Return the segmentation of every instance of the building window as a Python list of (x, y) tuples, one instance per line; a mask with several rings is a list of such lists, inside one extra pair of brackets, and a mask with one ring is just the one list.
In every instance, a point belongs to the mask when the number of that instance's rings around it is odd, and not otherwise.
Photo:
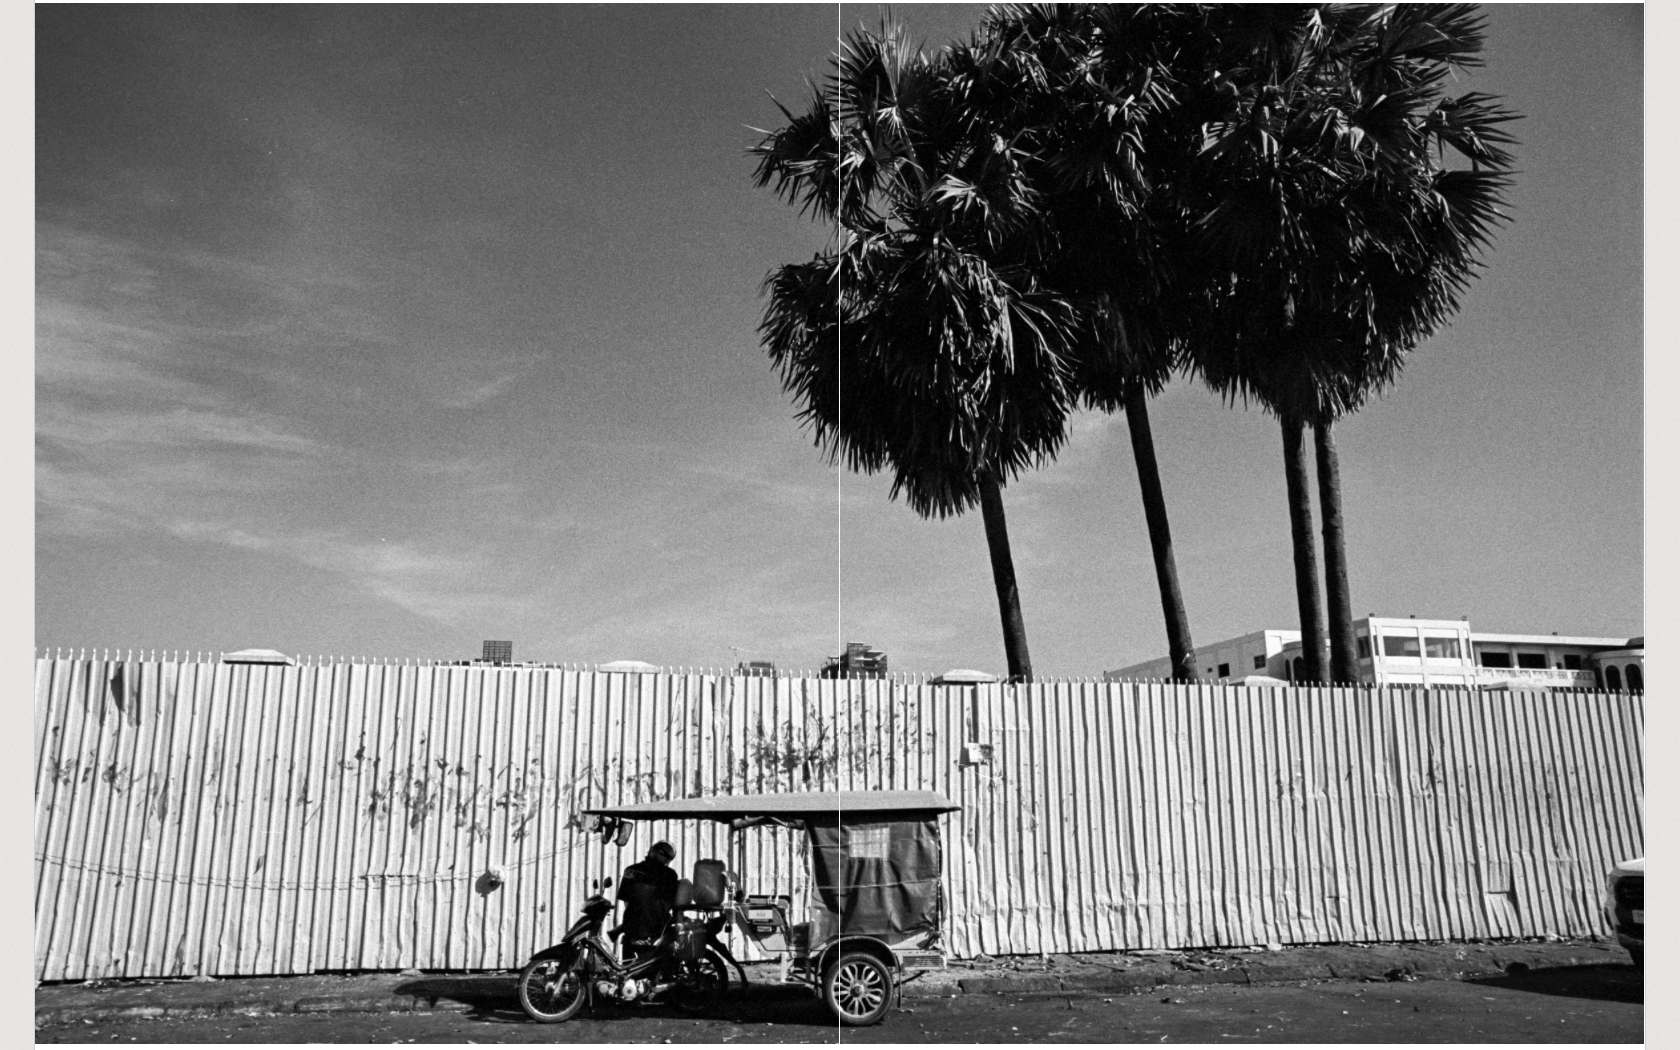
[(1223, 678), (1230, 676), (1230, 663), (1222, 663), (1218, 665), (1218, 677)]
[(1512, 666), (1510, 653), (1485, 651), (1479, 654), (1480, 665), (1489, 668), (1508, 668)]
[(1459, 640), (1456, 636), (1425, 636), (1425, 655), (1432, 659), (1447, 659), (1456, 660), (1461, 659), (1461, 652)]
[(1370, 643), (1368, 637), (1362, 635), (1357, 638), (1357, 643), (1358, 655), (1360, 659), (1366, 659), (1370, 657)]
[(1266, 657), (1263, 655), (1256, 655), (1253, 659), (1253, 667), (1258, 670), (1264, 669), (1266, 665)]
[(1626, 669), (1626, 680), (1627, 686), (1630, 691), (1643, 691), (1642, 671), (1638, 665), (1629, 664)]
[(1565, 669), (1572, 670), (1582, 670), (1582, 664), (1581, 656), (1576, 654), (1566, 654), (1563, 658), (1563, 665)]
[(1604, 672), (1606, 687), (1609, 691), (1618, 692), (1622, 691), (1622, 684), (1620, 672), (1615, 666), (1611, 665), (1605, 667)]
[(1527, 669), (1548, 669), (1545, 653), (1518, 652), (1517, 657), (1517, 667)]
[(1406, 635), (1384, 634), (1382, 638), (1383, 654), (1387, 657), (1405, 657), (1416, 658), (1420, 657), (1419, 642), (1415, 635)]

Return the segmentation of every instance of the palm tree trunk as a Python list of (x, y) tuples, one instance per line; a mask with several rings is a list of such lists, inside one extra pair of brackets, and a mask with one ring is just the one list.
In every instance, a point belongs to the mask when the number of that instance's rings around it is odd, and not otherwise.
[(1304, 445), (1304, 424), (1300, 419), (1284, 418), (1281, 423), (1283, 437), (1286, 479), (1293, 546), (1299, 616), (1302, 639), (1303, 673), (1298, 680), (1310, 683), (1323, 682), (1324, 629), (1312, 519), (1311, 499)]
[(1331, 422), (1323, 421), (1314, 424), (1314, 433), (1322, 527), (1330, 657), (1330, 678), (1332, 682), (1349, 683), (1356, 681), (1358, 674), (1341, 502), (1339, 466)]
[(1032, 675), (1025, 628), (1009, 543), (1000, 486), (995, 476), (987, 475), (980, 483), (981, 507), (1001, 616), (1009, 680), (1024, 682), (1031, 681)]
[(1176, 571), (1176, 564), (1143, 388), (1134, 384), (1126, 393), (1125, 407), (1161, 600), (1174, 679), (1186, 680), (1197, 678), (1196, 662), (1189, 624)]

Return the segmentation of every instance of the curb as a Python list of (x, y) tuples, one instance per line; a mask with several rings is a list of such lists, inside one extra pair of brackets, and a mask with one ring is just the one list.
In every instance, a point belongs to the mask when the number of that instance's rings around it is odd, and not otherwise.
[(972, 978), (959, 979), (956, 983), (964, 994), (995, 994), (1017, 992), (1054, 992), (1062, 989), (1061, 979), (1050, 976), (1027, 976), (1022, 977)]
[(1187, 971), (1175, 971), (1159, 981), (1157, 985), (1192, 986), (1222, 984), (1251, 984), (1250, 975), (1243, 969), (1234, 967), (1227, 969), (1214, 969)]
[(1261, 963), (1246, 968), (1250, 983), (1260, 985), (1313, 980), (1329, 980), (1338, 977), (1327, 963), (1281, 963), (1267, 964)]
[(1086, 974), (1069, 976), (1061, 980), (1062, 989), (1066, 991), (1087, 992), (1118, 992), (1127, 994), (1140, 993), (1157, 986), (1158, 978), (1152, 974), (1133, 974), (1116, 972), (1108, 974)]
[[(1061, 992), (1090, 993), (1141, 993), (1163, 987), (1210, 986), (1227, 984), (1270, 985), (1309, 981), (1362, 980), (1371, 982), (1474, 979), (1506, 976), (1554, 967), (1535, 960), (1499, 960), (1502, 965), (1488, 966), (1462, 961), (1416, 957), (1394, 960), (1399, 964), (1378, 972), (1368, 967), (1346, 968), (1326, 963), (1260, 963), (1244, 967), (1152, 973), (1082, 974), (1065, 976), (1037, 975), (959, 979), (955, 984), (964, 994), (1051, 994)], [(1572, 959), (1557, 961), (1557, 965), (1589, 965), (1596, 960)]]
[(290, 1000), (257, 1001), (186, 1006), (137, 1005), (118, 1007), (79, 1008), (75, 1007), (40, 1008), (35, 1011), (34, 1026), (69, 1025), (84, 1021), (93, 1022), (150, 1019), (204, 1019), (232, 1016), (272, 1016), (296, 1013), (309, 1014), (336, 1013), (403, 1013), (466, 1012), (472, 1009), (471, 1004), (409, 996), (386, 996), (345, 998), (317, 996)]

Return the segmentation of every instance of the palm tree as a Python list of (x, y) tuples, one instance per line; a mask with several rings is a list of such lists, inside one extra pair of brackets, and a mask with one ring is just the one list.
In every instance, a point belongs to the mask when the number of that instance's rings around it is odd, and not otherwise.
[(1155, 5), (1030, 5), (992, 9), (975, 44), (950, 49), (952, 77), (969, 109), (1021, 149), (1031, 179), (1041, 192), (1041, 220), (1048, 229), (1041, 264), (1044, 282), (1068, 295), (1083, 316), (1078, 329), (1085, 337), (1073, 352), (1074, 384), (1085, 407), (1125, 414), (1143, 501), (1174, 678), (1196, 678), (1194, 647), (1179, 581), (1165, 500), (1148, 416), (1147, 399), (1159, 394), (1177, 366), (1171, 315), (1173, 249), (1185, 239), (1174, 212), (1153, 189), (1172, 182), (1170, 167), (1186, 154), (1184, 146), (1196, 129), (1177, 118), (1177, 72), (1204, 37), (1194, 11)]
[(978, 504), (984, 518), (1011, 680), (1031, 680), (1031, 664), (1001, 495), (1008, 480), (1053, 455), (1064, 440), (1071, 401), (1068, 355), (1078, 336), (1076, 316), (1065, 299), (1043, 288), (1033, 265), (1041, 253), (1036, 196), (1023, 174), (1021, 152), (974, 119), (952, 89), (948, 67), (908, 43), (901, 29), (884, 26), (881, 32), (853, 31), (836, 57), (836, 71), (807, 107), (757, 145), (757, 183), (837, 229), (836, 243), (809, 262), (779, 266), (766, 280), (768, 303), (760, 329), (766, 348), (820, 448), (855, 471), (893, 471), (893, 493), (923, 517), (956, 515)]
[[(1475, 91), (1449, 99), (1443, 91), (1450, 70), (1480, 66), (1486, 21), (1469, 5), (1385, 11), (1371, 44), (1351, 67), (1359, 99), (1378, 112), (1367, 122), (1385, 148), (1378, 169), (1385, 176), (1367, 184), (1375, 199), (1366, 206), (1379, 249), (1365, 272), (1369, 288), (1367, 328), (1400, 340), (1408, 352), (1456, 312), (1495, 226), (1505, 220), (1503, 193), (1510, 183), (1512, 137), (1502, 126), (1518, 117), (1491, 96)], [(1332, 433), (1333, 418), (1314, 423), (1324, 518), (1326, 572), (1332, 620), (1333, 673), (1342, 681), (1354, 680), (1356, 664), (1340, 507), (1340, 474)], [(1361, 402), (1388, 380), (1381, 375), (1364, 377), (1354, 399)], [(1458, 171), (1448, 165), (1449, 149), (1460, 159)], [(1410, 106), (1387, 105), (1386, 99), (1406, 99)]]
[(1206, 141), (1188, 194), (1200, 216), (1197, 258), (1203, 261), (1204, 303), (1190, 343), (1189, 360), (1211, 387), (1230, 397), (1255, 398), (1281, 421), (1307, 681), (1322, 680), (1323, 639), (1304, 444), (1304, 428), (1312, 426), (1318, 461), (1330, 603), (1332, 681), (1356, 677), (1333, 424), (1397, 378), (1407, 354), (1455, 311), (1500, 212), (1511, 160), (1502, 124), (1515, 117), (1489, 96), (1474, 92), (1451, 99), (1442, 90), (1451, 70), (1476, 64), (1482, 44), (1482, 19), (1468, 5), (1401, 5), (1397, 7), (1221, 8), (1215, 16), (1230, 48), (1210, 83), (1225, 103), (1206, 125)]

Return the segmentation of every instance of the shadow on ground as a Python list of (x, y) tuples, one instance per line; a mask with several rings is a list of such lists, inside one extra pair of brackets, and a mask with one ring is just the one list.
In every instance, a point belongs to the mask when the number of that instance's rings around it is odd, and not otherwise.
[(1489, 987), (1547, 995), (1604, 1001), (1643, 1004), (1643, 973), (1629, 964), (1566, 967), (1536, 971), (1511, 973), (1504, 976), (1474, 979), (1468, 983)]
[(422, 978), (406, 982), (393, 989), (394, 995), (411, 996), (434, 1003), (443, 1002), (459, 1003), (470, 1007), (473, 1012), (507, 1010), (522, 1014), (516, 995), (514, 978), (507, 976), (438, 976)]
[[(711, 1008), (699, 1014), (686, 1013), (666, 1004), (628, 1004), (604, 1003), (590, 1008), (584, 1016), (601, 1023), (641, 1018), (704, 1019), (744, 1023), (764, 1023), (832, 1029), (835, 1021), (822, 1002), (809, 988), (755, 982), (743, 988), (738, 982), (732, 982), (728, 992)], [(415, 997), (431, 1003), (456, 1003), (468, 1006), (467, 1018), (498, 1024), (533, 1024), (518, 1004), (513, 978), (507, 976), (485, 977), (456, 977), (440, 976), (410, 980), (392, 990), (398, 995)]]

